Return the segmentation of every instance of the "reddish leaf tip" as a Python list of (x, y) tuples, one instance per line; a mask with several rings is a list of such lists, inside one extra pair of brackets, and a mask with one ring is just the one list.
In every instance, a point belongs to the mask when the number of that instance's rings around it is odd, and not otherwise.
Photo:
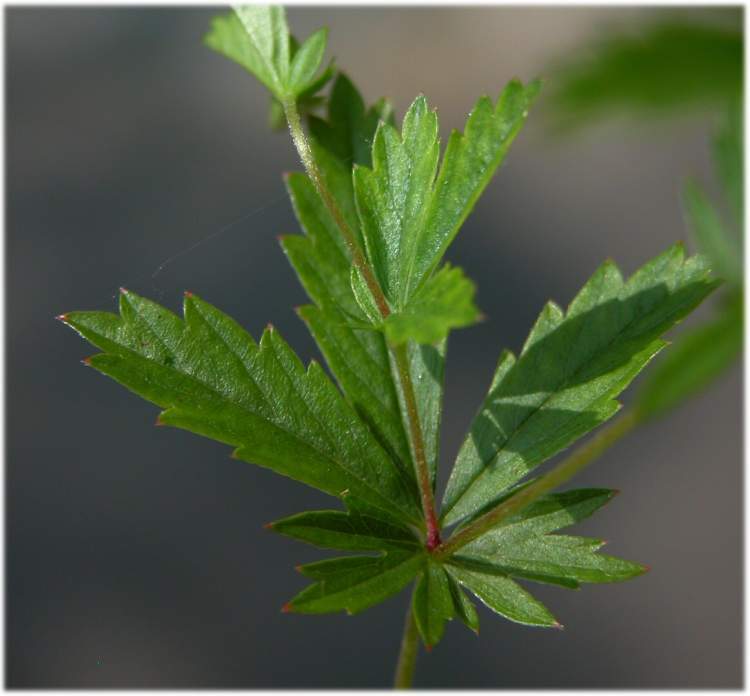
[(194, 295), (191, 291), (187, 290), (185, 290), (183, 294), (185, 298), (192, 298)]
[(613, 498), (617, 496), (621, 493), (621, 490), (619, 489), (612, 489), (611, 493), (611, 497)]
[(67, 320), (67, 314), (61, 314), (54, 317), (57, 320), (62, 322), (66, 322)]
[(161, 415), (162, 414), (158, 415), (155, 422), (155, 426), (162, 426), (166, 425), (162, 419)]
[(93, 357), (89, 356), (80, 361), (82, 362), (81, 363), (87, 366), (91, 366), (91, 362), (92, 358)]
[(119, 289), (119, 292), (124, 295), (125, 293), (126, 295), (129, 291), (126, 288), (121, 286)]
[(295, 565), (294, 568), (295, 571), (299, 573), (302, 573), (302, 565)]
[(643, 569), (643, 572), (646, 573), (651, 571), (652, 567), (651, 565), (645, 564), (641, 564)]
[(291, 603), (287, 603), (282, 606), (281, 611), (283, 613), (291, 613), (293, 610)]
[(273, 524), (274, 523), (270, 522), (262, 525), (263, 529), (268, 530), (273, 530)]
[(564, 625), (558, 622), (555, 622), (552, 626), (554, 629), (562, 631), (563, 629), (564, 631)]
[(433, 647), (432, 645), (426, 644), (425, 643), (425, 648), (428, 653), (429, 653), (432, 651)]

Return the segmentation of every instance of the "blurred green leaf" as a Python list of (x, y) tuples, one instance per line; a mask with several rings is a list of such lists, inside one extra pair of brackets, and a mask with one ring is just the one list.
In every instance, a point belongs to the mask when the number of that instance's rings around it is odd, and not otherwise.
[(656, 363), (640, 389), (635, 407), (644, 420), (662, 415), (705, 387), (734, 364), (741, 355), (743, 342), (743, 307), (741, 290), (731, 295), (715, 317), (695, 328), (682, 333), (677, 340)]
[(718, 213), (706, 196), (694, 182), (689, 181), (685, 187), (684, 194), (684, 206), (687, 223), (697, 242), (698, 248), (709, 258), (712, 268), (718, 276), (735, 287), (741, 285), (743, 273), (741, 249), (735, 237), (734, 241), (723, 224)]
[(743, 77), (743, 37), (740, 31), (699, 24), (673, 21), (661, 23), (644, 30), (602, 36), (553, 71), (555, 75), (550, 81), (549, 118), (560, 127), (580, 127), (597, 117), (630, 111), (652, 114), (682, 112), (687, 108), (708, 107), (736, 98), (742, 89)]

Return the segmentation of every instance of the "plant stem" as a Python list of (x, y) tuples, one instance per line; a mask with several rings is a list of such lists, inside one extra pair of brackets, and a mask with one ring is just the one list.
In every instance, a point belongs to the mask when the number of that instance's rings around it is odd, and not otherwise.
[(541, 496), (567, 481), (593, 461), (635, 427), (639, 421), (639, 416), (635, 411), (625, 413), (608, 427), (603, 429), (549, 472), (496, 507), (483, 515), (454, 535), (432, 552), (435, 558), (447, 558), (461, 548), (522, 509)]
[(380, 286), (364, 256), (354, 233), (346, 221), (343, 214), (325, 185), (303, 128), (294, 97), (283, 101), (283, 106), (292, 139), (305, 169), (325, 205), (339, 228), (352, 256), (352, 261), (362, 275), (383, 318), (387, 317), (390, 313), (390, 309)]
[(391, 348), (394, 357), (402, 388), (409, 426), (409, 432), (414, 455), (416, 472), (420, 493), (422, 507), (426, 523), (426, 545), (429, 552), (440, 545), (440, 528), (435, 509), (434, 498), (425, 451), (423, 434), (421, 427), (414, 389), (409, 368), (406, 344)]
[[(362, 275), (369, 289), (383, 319), (389, 317), (390, 309), (384, 294), (372, 270), (364, 256), (354, 233), (347, 223), (335, 200), (327, 188), (319, 170), (301, 122), (295, 100), (291, 98), (283, 101), (283, 107), (287, 120), (292, 139), (307, 173), (336, 224), (339, 228), (352, 256), (352, 261)], [(431, 551), (440, 544), (439, 524), (435, 510), (434, 499), (425, 452), (424, 440), (405, 346), (390, 347), (395, 363), (404, 398), (407, 419), (422, 507), (426, 523), (426, 547)]]
[(404, 630), (397, 665), (394, 680), (394, 688), (399, 689), (409, 689), (412, 685), (415, 669), (418, 650), (418, 633), (410, 603), (408, 608), (404, 626)]

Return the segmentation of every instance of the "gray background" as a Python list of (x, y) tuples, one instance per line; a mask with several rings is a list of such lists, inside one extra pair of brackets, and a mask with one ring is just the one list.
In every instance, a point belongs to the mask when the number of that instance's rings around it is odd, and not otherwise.
[[(7, 682), (10, 687), (387, 687), (396, 657), (407, 593), (357, 617), (283, 615), (279, 607), (304, 585), (293, 565), (321, 557), (319, 552), (262, 530), (262, 523), (328, 502), (324, 495), (229, 457), (229, 448), (178, 430), (152, 427), (157, 410), (78, 362), (93, 350), (52, 317), (70, 309), (114, 309), (120, 284), (178, 309), (182, 291), (189, 288), (229, 313), (255, 334), (271, 319), (305, 360), (317, 351), (291, 308), (306, 300), (275, 238), (297, 230), (279, 173), (299, 167), (287, 136), (266, 131), (266, 95), (250, 76), (200, 45), (213, 9), (76, 9), (12, 8), (6, 11), (7, 223)], [(521, 628), (481, 610), (481, 638), (454, 624), (430, 657), (420, 656), (416, 685), (424, 687), (738, 687), (741, 683), (741, 372), (738, 368), (667, 420), (630, 436), (576, 482), (623, 489), (619, 498), (580, 530), (611, 540), (610, 552), (653, 565), (652, 573), (624, 585), (586, 587), (578, 593), (538, 585), (533, 588), (567, 627), (563, 632)], [(503, 346), (517, 349), (546, 299), (567, 302), (599, 262), (611, 255), (628, 272), (684, 234), (677, 196), (683, 176), (693, 173), (715, 190), (707, 142), (712, 119), (697, 117), (645, 126), (624, 119), (598, 125), (560, 143), (547, 135), (542, 101), (448, 255), (477, 280), (486, 323), (452, 335), (447, 375), (442, 484)], [(387, 93), (400, 113), (421, 90), (440, 111), (442, 136), (462, 123), (479, 93), (496, 95), (508, 78), (547, 75), (551, 61), (607, 27), (653, 22), (658, 8), (292, 8), (289, 22), (299, 36), (328, 23), (331, 50), (371, 100)], [(721, 11), (690, 10), (696, 21), (722, 21)]]

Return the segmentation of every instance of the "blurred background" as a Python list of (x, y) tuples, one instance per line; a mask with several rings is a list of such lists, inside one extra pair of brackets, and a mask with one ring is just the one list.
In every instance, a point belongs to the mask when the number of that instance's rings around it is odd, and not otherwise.
[[(6, 8), (7, 481), (6, 684), (9, 688), (389, 687), (409, 593), (358, 616), (287, 616), (279, 608), (305, 584), (293, 565), (322, 557), (320, 552), (263, 530), (262, 523), (327, 503), (324, 495), (229, 457), (229, 448), (179, 430), (152, 427), (158, 410), (78, 362), (93, 349), (52, 317), (74, 309), (114, 310), (120, 285), (179, 309), (183, 290), (190, 289), (231, 315), (255, 335), (271, 320), (305, 361), (317, 355), (316, 347), (292, 309), (306, 298), (277, 244), (277, 235), (297, 231), (280, 172), (299, 168), (289, 137), (267, 130), (267, 95), (248, 74), (200, 44), (215, 9), (108, 8)], [(419, 656), (417, 687), (740, 687), (742, 683), (742, 371), (738, 365), (703, 394), (665, 419), (629, 436), (575, 482), (622, 489), (622, 494), (579, 530), (611, 541), (608, 552), (652, 565), (651, 573), (624, 585), (584, 587), (579, 593), (538, 585), (533, 590), (567, 627), (562, 632), (518, 627), (480, 607), (481, 638), (454, 623), (430, 656)], [(678, 197), (687, 174), (716, 192), (709, 142), (716, 120), (710, 108), (651, 121), (620, 117), (595, 122), (561, 138), (553, 135), (554, 106), (542, 99), (447, 256), (478, 282), (478, 303), (489, 319), (477, 327), (453, 333), (448, 355), (441, 486), (490, 379), (499, 351), (518, 348), (547, 298), (565, 305), (601, 261), (612, 256), (627, 273), (686, 234)], [(382, 94), (392, 98), (400, 115), (419, 91), (439, 109), (443, 138), (462, 123), (480, 93), (496, 96), (509, 78), (544, 76), (554, 92), (554, 66), (593, 39), (614, 31), (639, 31), (665, 18), (663, 8), (499, 7), (473, 8), (289, 8), (290, 26), (299, 37), (327, 23), (330, 51), (371, 102)], [(740, 27), (741, 9), (672, 9), (665, 16), (696, 23)], [(691, 322), (712, 311), (703, 306)]]

